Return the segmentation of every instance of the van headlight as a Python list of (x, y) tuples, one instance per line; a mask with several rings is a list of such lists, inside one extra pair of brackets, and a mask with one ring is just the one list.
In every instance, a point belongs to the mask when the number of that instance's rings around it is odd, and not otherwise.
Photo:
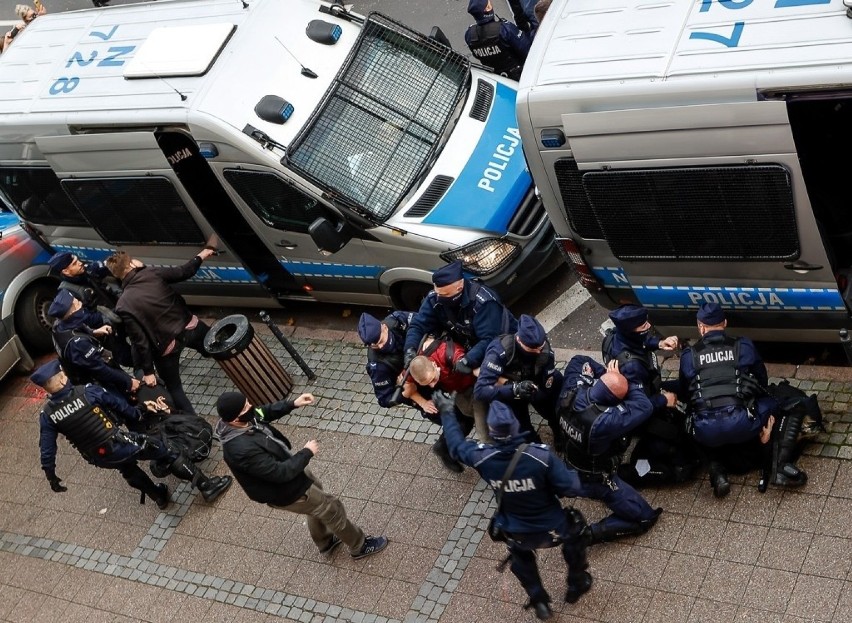
[(520, 251), (520, 246), (515, 242), (500, 238), (485, 238), (454, 250), (441, 253), (440, 257), (448, 263), (457, 260), (461, 260), (466, 270), (478, 276), (486, 275), (496, 271), (513, 259)]

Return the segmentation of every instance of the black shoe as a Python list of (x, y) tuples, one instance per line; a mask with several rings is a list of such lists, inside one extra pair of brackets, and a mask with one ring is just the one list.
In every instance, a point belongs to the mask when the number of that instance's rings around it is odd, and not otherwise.
[(155, 486), (158, 490), (158, 495), (150, 497), (157, 505), (160, 510), (164, 510), (167, 509), (171, 502), (169, 493), (167, 485), (163, 483), (160, 483)]
[(536, 617), (540, 620), (549, 620), (553, 615), (552, 611), (547, 602), (541, 601), (536, 602), (529, 602), (523, 607), (526, 609), (534, 609)]
[(351, 556), (354, 559), (359, 559), (381, 552), (388, 544), (389, 540), (385, 537), (381, 536), (375, 537), (367, 536), (361, 548), (357, 553), (352, 553)]
[(330, 555), (336, 547), (340, 545), (341, 541), (336, 535), (332, 535), (331, 541), (324, 547), (319, 550), (320, 553), (324, 555)]
[(455, 473), (461, 473), (464, 471), (464, 467), (451, 456), (445, 442), (444, 438), (442, 436), (432, 447), (432, 451), (441, 461), (445, 468)]
[(713, 493), (716, 498), (725, 498), (730, 492), (731, 487), (726, 475), (722, 473), (718, 473), (711, 476), (711, 484), (713, 489)]
[(565, 601), (570, 604), (576, 603), (582, 595), (589, 591), (592, 585), (592, 577), (590, 573), (584, 572), (581, 580), (574, 584), (569, 584), (565, 596)]
[(228, 489), (232, 483), (232, 476), (218, 476), (216, 477), (208, 477), (204, 483), (199, 485), (199, 490), (206, 502), (212, 502)]
[(783, 464), (782, 470), (777, 471), (772, 481), (772, 485), (792, 487), (802, 486), (807, 483), (807, 474), (791, 463)]

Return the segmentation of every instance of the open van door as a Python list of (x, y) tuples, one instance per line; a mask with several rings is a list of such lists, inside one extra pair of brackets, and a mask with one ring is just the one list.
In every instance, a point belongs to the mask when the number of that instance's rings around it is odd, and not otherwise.
[(761, 328), (752, 337), (782, 339), (786, 327), (806, 325), (833, 334), (848, 323), (848, 312), (838, 289), (834, 268), (806, 189), (785, 101), (736, 102), (566, 114), (561, 115), (563, 130), (575, 161), (580, 183), (566, 201), (574, 228), (595, 250), (593, 271), (608, 287), (631, 287), (640, 303), (653, 310), (658, 325), (667, 326), (667, 311), (682, 310), (715, 301), (728, 310), (732, 326)]

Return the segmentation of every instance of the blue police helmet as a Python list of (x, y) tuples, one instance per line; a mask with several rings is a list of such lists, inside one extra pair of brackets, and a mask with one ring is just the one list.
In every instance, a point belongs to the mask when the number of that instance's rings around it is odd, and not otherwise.
[(531, 316), (524, 314), (519, 319), (517, 335), (518, 339), (526, 346), (530, 348), (538, 348), (544, 345), (547, 338), (545, 330), (538, 320)]
[(377, 343), (381, 336), (381, 322), (371, 315), (365, 312), (360, 317), (357, 330), (360, 338), (364, 344), (368, 346)]
[(494, 15), (493, 8), (489, 11), (486, 11), (486, 7), (489, 3), (489, 0), (469, 0), (468, 9), (468, 13), (478, 21), (476, 22), (488, 21), (492, 20)]
[(711, 326), (722, 324), (725, 320), (724, 312), (721, 306), (717, 303), (704, 303), (697, 313), (697, 320), (703, 324)]
[(490, 436), (496, 440), (506, 440), (519, 435), (520, 424), (509, 407), (500, 401), (495, 401), (490, 404), (487, 422)]
[(619, 331), (625, 332), (629, 332), (633, 331), (647, 322), (648, 318), (648, 312), (644, 307), (637, 305), (630, 304), (628, 305), (623, 305), (614, 310), (609, 313), (609, 317)]
[(48, 315), (60, 319), (64, 318), (70, 309), (75, 298), (73, 294), (70, 290), (61, 287), (58, 291), (56, 296), (48, 309)]
[(55, 359), (41, 366), (30, 376), (30, 380), (35, 384), (44, 387), (47, 381), (61, 372), (61, 366), (58, 359)]
[(459, 260), (457, 260), (440, 268), (433, 273), (432, 278), (433, 285), (440, 287), (449, 285), (463, 279), (463, 263)]
[(73, 260), (73, 255), (69, 252), (58, 252), (51, 257), (48, 261), (48, 264), (50, 268), (49, 272), (56, 275), (69, 266)]

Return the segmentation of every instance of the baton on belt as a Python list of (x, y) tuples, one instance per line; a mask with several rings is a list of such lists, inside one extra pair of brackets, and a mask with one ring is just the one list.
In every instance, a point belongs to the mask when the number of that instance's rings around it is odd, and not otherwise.
[(299, 354), (293, 346), (276, 325), (272, 321), (266, 311), (262, 310), (259, 313), (260, 318), (269, 328), (282, 345), (311, 381), (316, 379), (316, 375)]

